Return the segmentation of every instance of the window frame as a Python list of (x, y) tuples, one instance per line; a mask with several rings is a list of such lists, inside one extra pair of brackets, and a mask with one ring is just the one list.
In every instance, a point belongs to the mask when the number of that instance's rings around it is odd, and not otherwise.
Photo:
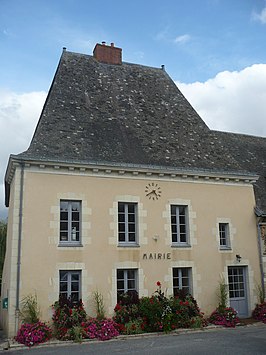
[[(170, 214), (171, 236), (171, 241), (173, 246), (190, 246), (189, 241), (189, 230), (188, 207), (187, 205), (175, 204), (171, 204), (170, 207)], [(185, 223), (180, 224), (180, 218), (184, 216), (185, 222)], [(181, 241), (181, 234), (185, 234), (185, 241)], [(180, 213), (180, 209), (182, 208), (184, 209), (184, 213), (182, 216)], [(181, 232), (181, 227), (184, 226), (185, 232)], [(175, 209), (175, 213), (173, 215), (173, 209)], [(173, 223), (173, 218), (175, 219), (175, 223)]]
[[(82, 246), (81, 241), (82, 233), (81, 235), (82, 223), (81, 217), (82, 215), (82, 201), (80, 200), (73, 200), (61, 199), (60, 202), (60, 207), (59, 234), (59, 245), (62, 246)], [(74, 204), (78, 204), (78, 220), (73, 220), (72, 217), (73, 210), (72, 205)], [(77, 223), (79, 228), (77, 232), (75, 230), (76, 235), (78, 234), (77, 240), (73, 239), (72, 238), (73, 234), (72, 225)], [(61, 210), (61, 206), (63, 203), (67, 203), (67, 211), (63, 211)], [(67, 219), (62, 219), (61, 214), (64, 212), (68, 213), (67, 214)], [(61, 224), (64, 224), (62, 223), (67, 223), (67, 231), (66, 229), (62, 229)], [(67, 232), (67, 239), (65, 240), (61, 239), (63, 238), (62, 234)]]
[[(75, 303), (80, 302), (78, 301), (82, 299), (81, 289), (82, 291), (81, 284), (81, 270), (59, 270), (59, 297), (62, 297), (63, 294), (66, 294), (67, 298), (66, 296), (67, 299), (71, 298), (73, 301)], [(78, 275), (78, 281), (77, 279), (78, 285), (78, 292), (72, 290), (72, 286), (75, 281), (76, 284), (76, 281), (72, 279), (73, 274), (74, 275)], [(63, 283), (66, 283), (67, 284), (67, 288), (66, 292), (61, 290), (61, 287)], [(77, 300), (73, 300), (72, 295), (72, 294), (76, 293), (78, 294), (78, 296)], [(63, 280), (63, 274), (64, 272), (67, 277), (67, 280)]]
[[(116, 271), (116, 284), (117, 298), (117, 302), (119, 299), (119, 295), (125, 294), (126, 292), (131, 291), (136, 291), (138, 294), (138, 269), (136, 268), (118, 268)], [(134, 286), (136, 287), (132, 288), (128, 287), (128, 282), (130, 281), (134, 281)], [(134, 278), (133, 279), (128, 276), (129, 272), (132, 272), (132, 270), (134, 274)], [(123, 282), (123, 288), (119, 288), (118, 286), (118, 282)], [(118, 273), (119, 272), (123, 272), (123, 278), (119, 278)]]
[[(188, 290), (184, 292), (187, 294), (191, 294), (191, 296), (193, 291), (192, 284), (192, 268), (190, 267), (173, 267), (172, 270), (173, 293), (174, 296), (177, 296), (178, 292), (176, 291), (175, 293), (175, 290), (179, 290), (180, 291), (183, 289)], [(183, 280), (186, 279), (188, 280), (188, 285), (183, 285)], [(175, 284), (174, 280), (177, 280), (178, 282), (178, 286), (175, 286)], [(177, 276), (174, 275), (176, 270), (178, 274)], [(187, 275), (184, 275), (184, 272), (187, 272)]]
[[(218, 226), (219, 244), (219, 248), (222, 250), (226, 250), (231, 249), (230, 236), (230, 228), (229, 223), (225, 222), (219, 222)], [(222, 231), (221, 227), (225, 227)], [(223, 244), (224, 243), (226, 244)]]
[[(119, 201), (117, 205), (117, 216), (118, 220), (117, 223), (118, 245), (121, 246), (137, 246), (138, 244), (138, 203), (136, 202), (131, 202)], [(134, 213), (133, 213), (129, 211), (129, 207), (133, 207), (134, 209)], [(130, 215), (134, 215), (134, 221), (130, 221)], [(134, 240), (130, 240), (130, 234), (134, 234)], [(134, 225), (134, 231), (130, 231), (130, 226), (131, 226)], [(120, 206), (123, 206), (123, 211), (120, 211)], [(124, 233), (124, 240), (121, 240), (121, 238)], [(125, 216), (124, 217), (124, 221), (120, 219), (123, 219), (121, 216)], [(122, 226), (124, 226), (124, 231), (122, 227)]]

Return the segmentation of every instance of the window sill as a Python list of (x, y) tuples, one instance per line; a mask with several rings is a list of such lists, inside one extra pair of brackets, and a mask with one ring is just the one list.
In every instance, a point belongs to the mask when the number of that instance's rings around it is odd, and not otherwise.
[(58, 247), (82, 247), (84, 246), (80, 243), (66, 242), (60, 242), (58, 245)]
[(233, 249), (229, 246), (220, 246), (219, 250), (222, 251), (230, 251)]
[(126, 247), (133, 248), (140, 247), (139, 244), (133, 243), (120, 243), (116, 246), (124, 248)]
[(185, 244), (177, 243), (176, 244), (172, 244), (171, 247), (174, 248), (191, 248), (191, 246), (192, 245), (188, 244), (183, 243)]

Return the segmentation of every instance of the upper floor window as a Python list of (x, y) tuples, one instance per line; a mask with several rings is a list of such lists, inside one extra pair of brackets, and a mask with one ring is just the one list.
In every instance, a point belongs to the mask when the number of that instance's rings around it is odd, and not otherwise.
[(219, 223), (219, 238), (220, 248), (230, 248), (230, 239), (229, 228), (229, 224), (227, 223)]
[(61, 200), (60, 203), (60, 242), (63, 243), (80, 244), (81, 209), (81, 201), (73, 201)]
[(81, 271), (66, 271), (60, 270), (59, 274), (60, 280), (59, 292), (59, 296), (67, 299), (69, 298), (74, 302), (78, 302), (81, 298)]
[(178, 296), (181, 292), (185, 294), (185, 295), (190, 294), (192, 293), (192, 289), (191, 284), (192, 284), (191, 279), (191, 268), (185, 267), (181, 267), (183, 268), (173, 268), (173, 292), (174, 296)]
[(188, 220), (187, 211), (187, 206), (177, 205), (171, 205), (171, 227), (172, 243), (175, 244), (188, 244), (189, 240), (188, 239), (188, 233), (187, 218)]
[(137, 205), (136, 203), (132, 203), (118, 202), (118, 241), (119, 243), (123, 243), (136, 244), (137, 242)]

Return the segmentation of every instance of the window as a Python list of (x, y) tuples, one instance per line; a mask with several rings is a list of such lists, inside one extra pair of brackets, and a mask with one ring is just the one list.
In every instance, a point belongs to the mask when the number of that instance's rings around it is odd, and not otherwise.
[(230, 243), (229, 228), (229, 224), (227, 223), (219, 223), (219, 234), (220, 248), (223, 249), (230, 248)]
[(191, 294), (192, 293), (191, 280), (191, 268), (173, 268), (173, 292), (174, 296), (176, 296), (180, 294), (180, 292), (187, 294)]
[(187, 206), (185, 206), (171, 205), (171, 225), (172, 243), (179, 244), (188, 244), (188, 237), (187, 216)]
[(81, 207), (81, 201), (67, 201), (61, 200), (60, 203), (60, 243), (69, 243), (73, 244), (75, 243), (80, 244), (80, 229)]
[(59, 293), (60, 297), (69, 298), (74, 302), (78, 302), (81, 298), (81, 272), (79, 271), (60, 271), (60, 282)]
[(137, 204), (135, 203), (127, 203), (119, 202), (118, 205), (118, 239), (119, 243), (132, 243), (136, 244), (137, 242)]
[(117, 269), (117, 296), (118, 302), (120, 297), (120, 296), (127, 292), (132, 291), (138, 292), (137, 291), (137, 269)]
[(228, 273), (229, 293), (229, 297), (230, 299), (237, 298), (244, 298), (245, 296), (245, 271), (243, 267), (228, 267)]

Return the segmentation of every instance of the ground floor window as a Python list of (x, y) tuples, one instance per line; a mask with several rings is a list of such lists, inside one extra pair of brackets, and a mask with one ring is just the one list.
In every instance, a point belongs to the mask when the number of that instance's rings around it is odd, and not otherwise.
[(60, 278), (60, 282), (59, 293), (60, 297), (69, 298), (74, 302), (78, 302), (81, 298), (81, 271), (70, 271), (60, 270), (59, 274)]
[(137, 269), (117, 269), (117, 298), (118, 302), (120, 300), (122, 295), (131, 291), (136, 292), (138, 292), (137, 285)]
[(178, 296), (181, 292), (185, 294), (192, 294), (192, 289), (191, 284), (192, 286), (191, 277), (191, 268), (184, 267), (181, 268), (173, 268), (173, 292), (174, 296)]

